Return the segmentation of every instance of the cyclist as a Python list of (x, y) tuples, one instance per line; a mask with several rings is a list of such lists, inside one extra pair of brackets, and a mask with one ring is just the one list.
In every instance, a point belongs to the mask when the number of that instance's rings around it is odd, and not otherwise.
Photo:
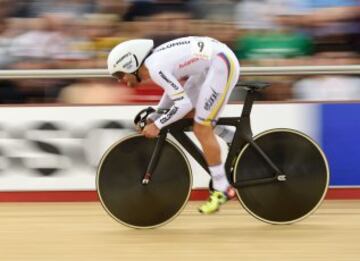
[(229, 47), (213, 38), (189, 36), (170, 41), (155, 48), (152, 40), (146, 39), (139, 39), (126, 41), (115, 46), (109, 54), (107, 62), (109, 73), (128, 86), (136, 86), (142, 81), (150, 79), (163, 88), (165, 92), (158, 105), (158, 110), (169, 109), (166, 114), (154, 113), (151, 117), (152, 121), (141, 131), (146, 137), (151, 138), (158, 136), (160, 129), (180, 119), (193, 112), (194, 116), (193, 130), (202, 147), (212, 178), (214, 191), (210, 192), (210, 199), (198, 209), (201, 213), (210, 214), (215, 212), (229, 199), (235, 194), (226, 177), (224, 163), (221, 159), (220, 146), (213, 131), (218, 118), (229, 98), (231, 92), (239, 78), (240, 66), (238, 60)]

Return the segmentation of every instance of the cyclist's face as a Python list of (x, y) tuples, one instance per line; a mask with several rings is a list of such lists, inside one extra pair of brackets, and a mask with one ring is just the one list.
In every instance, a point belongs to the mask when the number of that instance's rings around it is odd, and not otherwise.
[(122, 72), (118, 72), (112, 75), (121, 83), (125, 84), (129, 87), (132, 87), (138, 84), (138, 82), (135, 76), (136, 75), (123, 73)]
[(125, 74), (123, 78), (122, 77), (122, 82), (126, 84), (129, 87), (133, 87), (137, 85), (138, 83), (138, 82), (135, 75), (131, 74)]

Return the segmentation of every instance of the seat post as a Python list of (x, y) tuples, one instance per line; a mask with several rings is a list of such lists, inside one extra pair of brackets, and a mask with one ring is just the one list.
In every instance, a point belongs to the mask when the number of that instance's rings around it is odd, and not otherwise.
[(255, 91), (251, 89), (247, 90), (244, 101), (243, 109), (242, 110), (241, 117), (249, 117), (252, 109), (253, 103), (255, 99), (256, 95), (256, 91)]

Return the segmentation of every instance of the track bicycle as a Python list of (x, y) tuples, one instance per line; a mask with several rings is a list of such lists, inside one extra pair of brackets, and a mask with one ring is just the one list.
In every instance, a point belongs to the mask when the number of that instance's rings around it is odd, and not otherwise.
[[(251, 81), (236, 84), (246, 90), (246, 94), (242, 111), (240, 117), (225, 117), (218, 120), (218, 125), (235, 126), (235, 134), (229, 148), (225, 164), (225, 168), (228, 180), (236, 190), (237, 197), (246, 211), (259, 220), (272, 224), (290, 224), (301, 220), (313, 213), (320, 205), (324, 198), (329, 184), (329, 169), (326, 157), (319, 145), (308, 136), (294, 129), (278, 128), (267, 130), (253, 137), (250, 121), (251, 110), (257, 93), (271, 84), (263, 82)], [(127, 226), (135, 228), (154, 228), (168, 223), (180, 214), (189, 199), (192, 186), (192, 175), (189, 161), (182, 150), (186, 150), (209, 174), (209, 169), (201, 151), (188, 136), (185, 132), (192, 128), (193, 119), (182, 119), (162, 129), (158, 137), (154, 139), (149, 139), (139, 134), (131, 135), (120, 140), (111, 146), (104, 154), (99, 165), (96, 178), (97, 192), (102, 205), (109, 215), (119, 222)], [(149, 110), (144, 115), (138, 114), (136, 121), (144, 126)], [(177, 143), (167, 138), (170, 133)]]

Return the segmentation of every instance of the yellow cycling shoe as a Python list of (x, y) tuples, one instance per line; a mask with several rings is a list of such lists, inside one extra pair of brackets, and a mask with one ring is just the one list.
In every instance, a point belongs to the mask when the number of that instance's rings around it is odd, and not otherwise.
[(211, 214), (216, 212), (221, 208), (219, 207), (227, 201), (228, 201), (228, 198), (225, 192), (216, 191), (212, 191), (211, 193), (210, 191), (210, 196), (207, 202), (202, 205), (199, 209), (199, 212), (203, 214)]

